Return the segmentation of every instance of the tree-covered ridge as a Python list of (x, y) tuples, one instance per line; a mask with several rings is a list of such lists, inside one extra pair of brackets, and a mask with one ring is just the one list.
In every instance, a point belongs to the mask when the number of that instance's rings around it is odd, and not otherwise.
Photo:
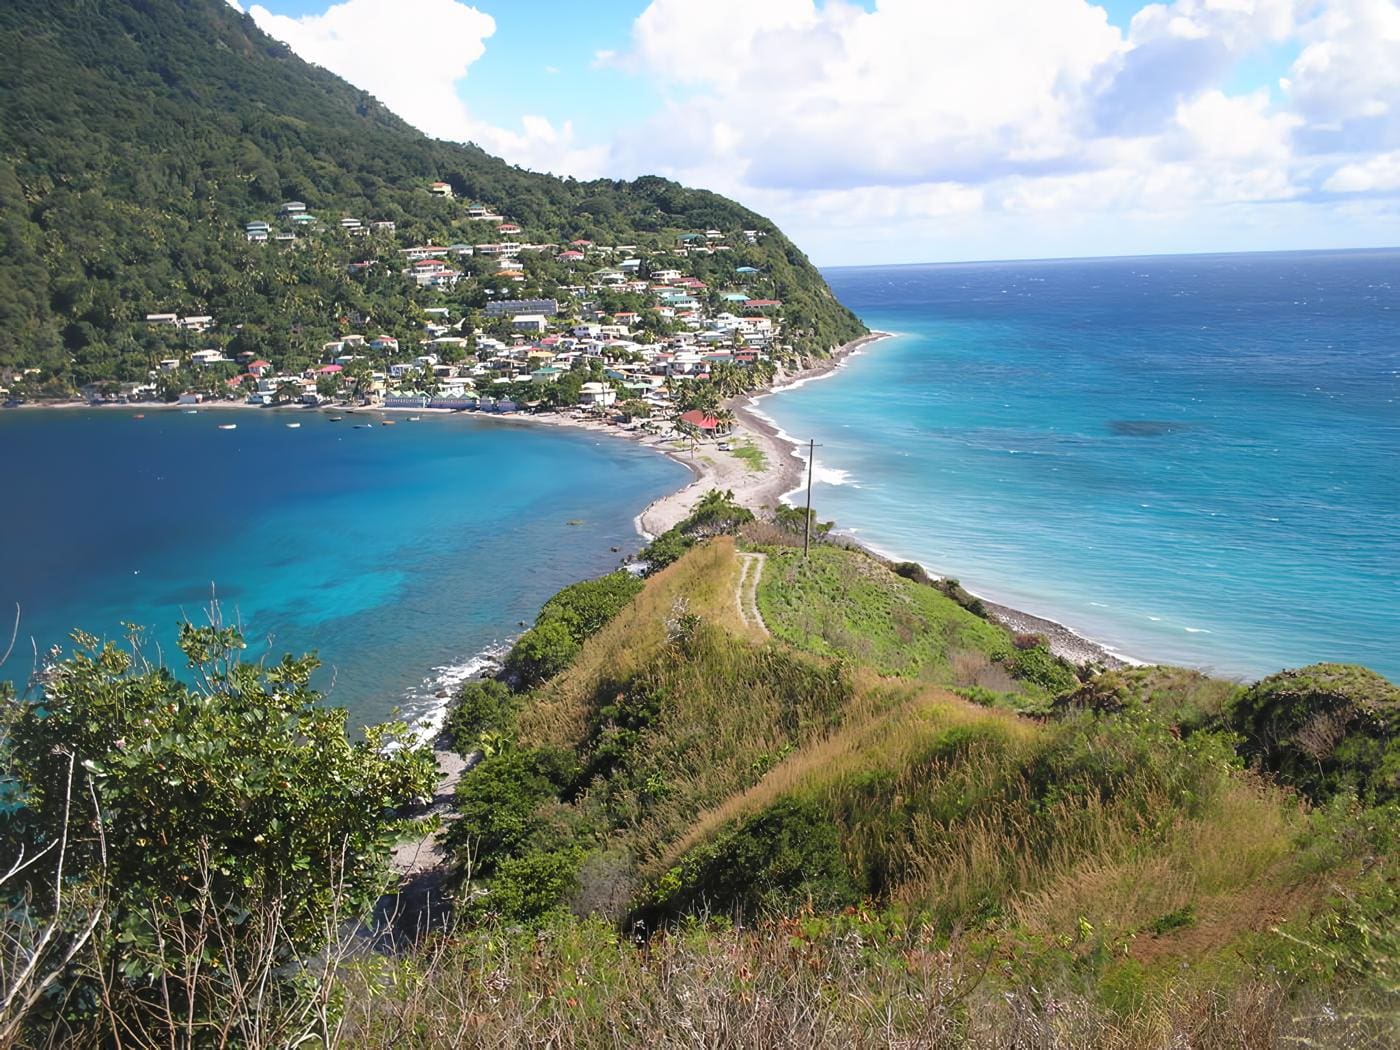
[[(861, 333), (860, 323), (836, 301), (806, 257), (766, 219), (724, 198), (649, 176), (631, 182), (560, 179), (515, 168), (477, 148), (429, 140), (350, 84), (297, 58), (220, 0), (139, 0), (98, 5), (71, 0), (16, 0), (0, 8), (0, 43), (8, 60), (0, 72), (0, 383), (15, 370), (38, 367), (43, 390), (56, 393), (102, 379), (139, 380), (171, 349), (169, 335), (144, 325), (147, 313), (168, 311), (217, 319), (208, 341), (294, 362), (362, 316), (394, 335), (420, 329), (423, 306), (443, 302), (442, 292), (415, 291), (391, 269), (353, 275), (346, 264), (405, 245), (497, 239), (496, 226), (468, 219), (465, 203), (478, 200), (522, 226), (521, 240), (562, 244), (578, 239), (650, 250), (676, 247), (682, 234), (714, 229), (726, 237), (725, 267), (751, 266), (759, 272), (751, 291), (782, 300), (795, 352), (817, 354)], [(318, 234), (299, 239), (296, 251), (245, 240), (245, 223), (275, 220), (282, 201), (303, 200), (324, 222)], [(337, 227), (342, 216), (394, 222), (392, 238), (352, 239)], [(568, 276), (546, 270), (527, 277), (542, 290)], [(438, 198), (427, 187), (440, 179), (454, 188), (455, 199)], [(475, 287), (445, 301), (466, 307)], [(758, 231), (757, 244), (739, 236), (744, 229)]]

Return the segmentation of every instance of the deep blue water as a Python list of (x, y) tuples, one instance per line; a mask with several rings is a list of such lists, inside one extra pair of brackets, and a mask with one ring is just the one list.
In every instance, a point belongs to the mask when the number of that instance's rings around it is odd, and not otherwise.
[(819, 440), (816, 510), (879, 549), (918, 560), (989, 597), (1054, 618), (1133, 657), (1179, 662), (1248, 677), (1324, 659), (1361, 662), (1400, 681), (1400, 251), (1383, 251), (852, 268), (826, 271), (832, 287), (871, 327), (899, 334), (854, 358), (834, 376), (765, 398), (760, 406), (791, 435)]
[(21, 682), (34, 665), (34, 650), (65, 643), (72, 627), (117, 640), (123, 621), (144, 624), (176, 667), (173, 640), (182, 615), (204, 623), (212, 585), (226, 621), (242, 621), (253, 657), (317, 650), (325, 665), (317, 683), (361, 722), (383, 719), (396, 704), (417, 715), (434, 706), (432, 693), (468, 670), (481, 651), (514, 635), (552, 593), (574, 580), (608, 571), (640, 545), (632, 519), (650, 500), (682, 484), (688, 471), (652, 452), (614, 439), (474, 418), (425, 415), (422, 422), (360, 430), (313, 412), (151, 410), (139, 421), (126, 409), (0, 412), (5, 511), (0, 514), (0, 656), (9, 642), (15, 604), (22, 608), (20, 641), (0, 677)]

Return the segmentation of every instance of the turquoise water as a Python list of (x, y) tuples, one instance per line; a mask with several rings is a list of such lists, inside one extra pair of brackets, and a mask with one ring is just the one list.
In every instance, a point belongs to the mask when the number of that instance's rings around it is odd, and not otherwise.
[(433, 694), (481, 666), (480, 654), (516, 634), (553, 592), (576, 579), (609, 571), (640, 545), (632, 519), (649, 501), (685, 482), (687, 469), (638, 446), (612, 439), (472, 417), (424, 415), (422, 422), (360, 430), (313, 412), (151, 410), (137, 421), (130, 410), (0, 411), (6, 510), (0, 517), (0, 613), (6, 649), (16, 603), (22, 608), (20, 641), (0, 676), (23, 681), (40, 653), (77, 627), (108, 638), (122, 638), (122, 621), (142, 623), (169, 655), (181, 617), (205, 623), (212, 587), (226, 621), (242, 622), (253, 657), (317, 650), (325, 665), (317, 684), (361, 722), (382, 719), (396, 705), (415, 717), (439, 707)]
[(899, 334), (854, 357), (832, 377), (764, 398), (759, 406), (792, 436), (819, 441), (815, 509), (878, 549), (916, 559), (989, 597), (1057, 620), (1132, 657), (1178, 662), (1249, 678), (1317, 660), (1357, 661), (1400, 680), (1400, 255), (1387, 251), (838, 269), (825, 274), (839, 297), (873, 327)]

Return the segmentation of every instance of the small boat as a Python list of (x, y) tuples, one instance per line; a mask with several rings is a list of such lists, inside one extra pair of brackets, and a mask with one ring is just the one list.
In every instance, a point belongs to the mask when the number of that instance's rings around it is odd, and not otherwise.
[(198, 414), (198, 409), (186, 409), (183, 414)]
[(301, 422), (289, 422), (285, 424), (287, 428), (295, 429), (301, 426)]
[(223, 424), (218, 424), (218, 429), (223, 430), (232, 430), (236, 429), (237, 425), (236, 423), (227, 423)]
[(381, 421), (381, 426), (389, 426), (396, 425), (397, 421), (390, 419), (385, 419)]
[(329, 416), (328, 419), (329, 422), (338, 422), (342, 420), (344, 416)]
[(363, 423), (361, 424), (354, 424), (354, 429), (366, 429), (373, 428), (374, 424), (372, 423)]
[(138, 420), (146, 418), (143, 413), (134, 414), (132, 418)]
[(408, 422), (419, 422), (422, 418), (418, 416), (412, 416), (408, 418)]

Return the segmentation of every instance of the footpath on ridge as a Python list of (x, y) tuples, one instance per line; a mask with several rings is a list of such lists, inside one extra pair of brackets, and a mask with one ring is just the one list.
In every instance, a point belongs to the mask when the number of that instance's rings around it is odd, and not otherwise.
[(766, 555), (759, 553), (740, 553), (739, 557), (742, 563), (740, 575), (736, 588), (736, 601), (740, 618), (746, 626), (758, 628), (766, 636), (768, 632), (757, 603), (757, 589), (766, 561)]

